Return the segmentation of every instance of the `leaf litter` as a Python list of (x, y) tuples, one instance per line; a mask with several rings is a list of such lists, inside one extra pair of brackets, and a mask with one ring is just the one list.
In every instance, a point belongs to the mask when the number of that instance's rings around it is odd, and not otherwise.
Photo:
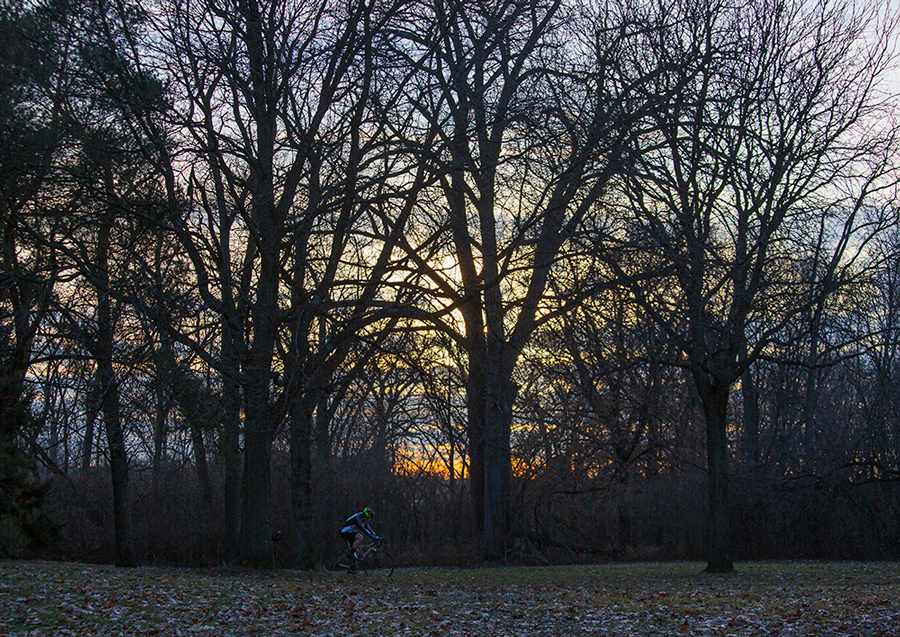
[(390, 580), (300, 571), (253, 571), (149, 568), (125, 569), (83, 564), (0, 562), (0, 635), (46, 636), (125, 635), (172, 637), (305, 635), (331, 637), (375, 634), (453, 636), (676, 635), (793, 636), (859, 635), (892, 637), (900, 635), (900, 565), (889, 563), (738, 563), (735, 574), (707, 575), (699, 563), (618, 564), (562, 567), (459, 569), (399, 569)]

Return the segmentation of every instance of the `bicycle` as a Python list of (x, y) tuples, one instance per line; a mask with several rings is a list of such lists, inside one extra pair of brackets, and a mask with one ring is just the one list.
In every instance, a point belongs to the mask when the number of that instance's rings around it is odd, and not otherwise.
[(389, 577), (394, 573), (394, 561), (389, 552), (381, 547), (383, 540), (379, 539), (360, 548), (358, 557), (354, 558), (352, 548), (344, 549), (330, 568), (324, 569), (330, 571), (343, 571), (351, 574), (358, 573), (365, 575), (371, 573), (378, 576)]

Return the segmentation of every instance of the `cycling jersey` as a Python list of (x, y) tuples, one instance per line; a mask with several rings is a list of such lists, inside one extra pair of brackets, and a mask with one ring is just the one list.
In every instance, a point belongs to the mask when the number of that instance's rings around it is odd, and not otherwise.
[(367, 520), (361, 511), (347, 519), (344, 525), (341, 529), (340, 534), (345, 540), (352, 543), (353, 539), (357, 533), (362, 533), (374, 540), (379, 538), (370, 527)]

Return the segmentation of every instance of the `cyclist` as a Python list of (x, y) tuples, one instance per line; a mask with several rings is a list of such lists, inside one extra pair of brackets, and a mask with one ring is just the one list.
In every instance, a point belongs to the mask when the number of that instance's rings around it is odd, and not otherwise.
[(359, 555), (358, 551), (363, 541), (363, 533), (375, 542), (380, 542), (381, 538), (373, 531), (368, 521), (373, 518), (374, 514), (369, 507), (365, 507), (362, 511), (348, 518), (340, 531), (340, 536), (348, 543), (348, 547), (353, 551), (353, 558), (357, 559)]

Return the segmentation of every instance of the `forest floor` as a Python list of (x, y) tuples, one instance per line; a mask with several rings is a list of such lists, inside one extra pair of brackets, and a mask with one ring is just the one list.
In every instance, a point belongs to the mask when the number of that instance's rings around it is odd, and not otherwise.
[(771, 562), (737, 564), (734, 574), (705, 574), (701, 563), (645, 563), (555, 567), (504, 567), (480, 569), (398, 569), (390, 579), (335, 573), (148, 568), (124, 569), (84, 564), (0, 561), (0, 635), (156, 635), (161, 636), (278, 635), (344, 636), (361, 635), (505, 636), (532, 635), (811, 635), (900, 636), (900, 563)]

